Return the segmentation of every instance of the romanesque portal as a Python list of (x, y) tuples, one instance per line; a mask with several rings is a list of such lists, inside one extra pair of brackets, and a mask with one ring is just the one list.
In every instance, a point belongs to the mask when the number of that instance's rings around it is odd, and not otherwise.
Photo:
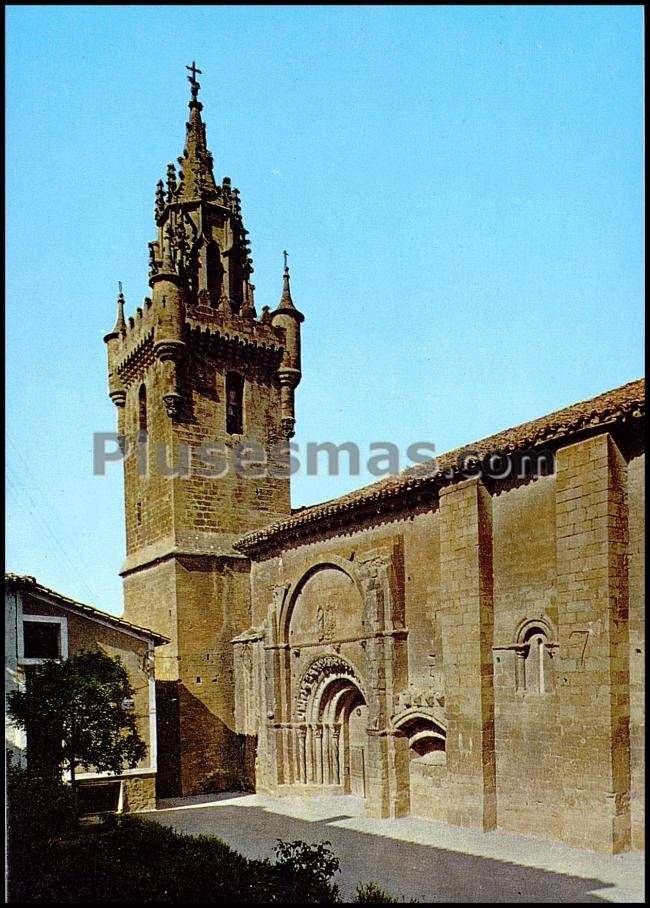
[(415, 706), (399, 695), (407, 669), (403, 611), (392, 549), (370, 552), (356, 562), (337, 558), (311, 566), (295, 583), (276, 588), (264, 632), (245, 633), (235, 640), (237, 689), (244, 708), (237, 713), (243, 730), (257, 727), (257, 717), (266, 717), (258, 747), (257, 778), (264, 788), (287, 793), (328, 792), (366, 798), (369, 811), (377, 816), (399, 816), (409, 811), (412, 798), (418, 800), (421, 775), (440, 773), (444, 766), (445, 724), (442, 692), (433, 681)]

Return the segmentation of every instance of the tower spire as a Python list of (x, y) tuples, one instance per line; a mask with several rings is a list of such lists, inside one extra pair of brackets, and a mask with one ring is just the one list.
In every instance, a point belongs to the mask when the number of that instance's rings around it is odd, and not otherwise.
[(281, 423), (284, 432), (289, 439), (294, 435), (295, 418), (294, 407), (294, 392), (301, 379), (300, 350), (300, 325), (305, 317), (296, 309), (291, 296), (287, 250), (283, 251), (284, 261), (283, 286), (281, 298), (277, 308), (271, 315), (272, 325), (282, 332), (284, 346), (282, 361), (277, 371), (281, 395)]
[(200, 84), (195, 77), (202, 72), (193, 61), (192, 66), (186, 66), (190, 73), (188, 77), (191, 89), (191, 98), (188, 105), (190, 112), (189, 119), (186, 125), (186, 140), (182, 163), (183, 178), (179, 200), (186, 201), (215, 197), (217, 189), (213, 173), (213, 158), (207, 147), (205, 127), (201, 117), (203, 106), (198, 99)]
[(126, 335), (126, 325), (124, 313), (124, 297), (121, 282), (118, 282), (119, 293), (117, 299), (117, 315), (114, 327), (104, 338), (107, 348), (109, 372), (109, 396), (113, 402), (120, 410), (120, 415), (118, 419), (118, 433), (123, 434), (123, 410), (126, 399), (126, 392), (123, 380), (119, 374), (117, 368), (118, 351), (122, 342)]
[(121, 281), (118, 281), (117, 313), (115, 326), (110, 334), (117, 337), (126, 330), (126, 325), (124, 311), (125, 300)]
[(281, 298), (278, 309), (287, 308), (295, 308), (291, 295), (290, 282), (290, 276), (288, 264), (288, 254), (286, 250), (282, 252), (284, 259), (283, 286)]

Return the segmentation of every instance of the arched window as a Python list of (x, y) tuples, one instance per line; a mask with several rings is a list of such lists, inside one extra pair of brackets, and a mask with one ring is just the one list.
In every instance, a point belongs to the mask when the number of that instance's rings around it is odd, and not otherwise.
[(147, 433), (147, 398), (145, 384), (143, 383), (140, 387), (138, 395), (138, 428), (141, 433)]
[(243, 402), (244, 380), (242, 376), (237, 373), (227, 373), (226, 378), (226, 430), (228, 434), (243, 434)]
[(554, 685), (554, 675), (552, 661), (552, 650), (547, 632), (542, 626), (528, 626), (523, 635), (522, 646), (520, 657), (523, 661), (523, 670), (519, 685), (526, 693), (541, 694), (551, 691)]

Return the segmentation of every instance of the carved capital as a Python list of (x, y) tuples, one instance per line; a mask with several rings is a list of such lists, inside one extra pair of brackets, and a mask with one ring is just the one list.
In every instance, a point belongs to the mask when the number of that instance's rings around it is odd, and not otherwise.
[(289, 417), (283, 417), (281, 421), (282, 430), (285, 436), (289, 438), (293, 437), (295, 434), (295, 418)]
[(356, 561), (358, 574), (362, 584), (377, 585), (390, 569), (392, 561), (392, 552), (384, 549), (376, 549), (359, 555)]
[(289, 583), (283, 583), (274, 587), (272, 593), (272, 608), (279, 614), (284, 604), (290, 585)]
[(393, 580), (392, 562), (393, 554), (391, 550), (377, 549), (359, 555), (356, 561), (357, 570), (364, 596), (364, 623), (369, 633), (392, 629), (395, 623), (396, 614), (395, 601), (396, 592)]
[(163, 400), (167, 414), (172, 418), (175, 418), (178, 414), (180, 410), (181, 396), (177, 392), (174, 392), (163, 395)]

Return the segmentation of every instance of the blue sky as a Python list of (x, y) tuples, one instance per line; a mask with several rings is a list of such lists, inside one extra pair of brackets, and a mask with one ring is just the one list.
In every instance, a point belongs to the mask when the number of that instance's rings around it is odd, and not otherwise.
[[(7, 342), (7, 567), (111, 612), (121, 612), (120, 566), (124, 553), (121, 468), (116, 464), (103, 478), (92, 474), (92, 432), (115, 430), (115, 412), (107, 396), (104, 333), (112, 327), (117, 281), (122, 280), (131, 313), (147, 293), (147, 242), (153, 238), (154, 184), (182, 151), (188, 94), (184, 65), (195, 59), (203, 72), (201, 94), (217, 179), (228, 174), (239, 188), (252, 244), (258, 308), (280, 298), (283, 248), (289, 249), (294, 300), (304, 313), (303, 380), (297, 392), (297, 443), (355, 441), (363, 454), (372, 442), (432, 442), (440, 452), (635, 379), (643, 373), (642, 258), (642, 9), (637, 6), (426, 6), (150, 6), (13, 7), (7, 9)], [(364, 476), (294, 477), (293, 506), (329, 498), (374, 480)]]

